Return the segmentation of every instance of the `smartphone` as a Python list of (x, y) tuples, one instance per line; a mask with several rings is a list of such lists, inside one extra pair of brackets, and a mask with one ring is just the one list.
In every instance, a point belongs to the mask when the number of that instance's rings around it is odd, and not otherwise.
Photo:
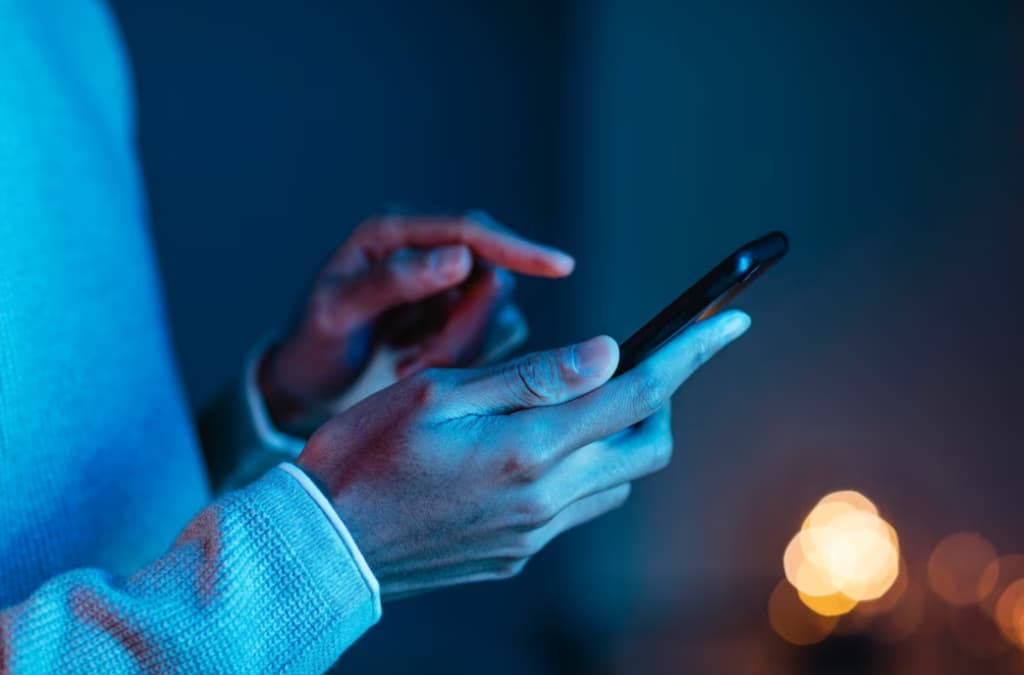
[(785, 234), (775, 231), (746, 244), (725, 259), (621, 344), (619, 365), (615, 375), (628, 371), (692, 323), (721, 311), (736, 295), (782, 258), (788, 250), (788, 240)]

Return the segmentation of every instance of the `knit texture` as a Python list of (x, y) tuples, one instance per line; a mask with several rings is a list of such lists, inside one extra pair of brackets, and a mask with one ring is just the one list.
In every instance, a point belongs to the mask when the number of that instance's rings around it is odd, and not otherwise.
[(168, 554), (125, 579), (97, 569), (75, 570), (49, 580), (26, 601), (0, 614), (0, 640), (4, 667), (18, 673), (87, 672), (323, 672), (375, 619), (372, 595), (336, 531), (306, 491), (287, 473), (277, 468), (247, 488), (228, 494), (192, 520)]
[(98, 0), (0, 0), (0, 609), (0, 672), (133, 672), (141, 670), (211, 672), (319, 671), (374, 622), (379, 602), (335, 527), (296, 478), (278, 469), (211, 504), (205, 469), (174, 365), (146, 223), (144, 197), (134, 150), (134, 116), (130, 76), (111, 17)]

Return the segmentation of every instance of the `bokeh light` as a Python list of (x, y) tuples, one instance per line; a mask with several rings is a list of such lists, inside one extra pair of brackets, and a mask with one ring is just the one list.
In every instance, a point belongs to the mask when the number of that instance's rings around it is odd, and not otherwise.
[(996, 604), (995, 619), (1000, 630), (1006, 639), (1017, 646), (1024, 647), (1024, 579), (1019, 579), (1008, 586), (1001, 594)]
[(891, 587), (878, 599), (866, 601), (859, 604), (856, 609), (858, 615), (868, 617), (880, 615), (891, 611), (899, 605), (907, 592), (909, 585), (909, 573), (905, 559), (901, 556), (899, 563), (897, 576)]
[(789, 543), (782, 558), (786, 578), (799, 592), (798, 596), (808, 608), (823, 616), (836, 616), (850, 612), (861, 602), (879, 599), (893, 586), (899, 574), (900, 562), (898, 538), (894, 529), (878, 515), (878, 510), (870, 500), (855, 491), (842, 491), (828, 494), (819, 501), (805, 519), (801, 529)]
[(1013, 554), (1000, 557), (990, 563), (982, 575), (979, 584), (992, 588), (981, 604), (994, 619), (996, 611), (996, 606), (1003, 593), (1011, 584), (1020, 579), (1024, 579), (1024, 554)]
[(852, 490), (844, 490), (831, 493), (822, 498), (818, 503), (818, 507), (824, 507), (830, 504), (837, 504), (844, 505), (856, 510), (878, 515), (879, 511), (873, 502), (860, 493)]
[(824, 596), (814, 596), (798, 591), (798, 596), (805, 606), (822, 616), (840, 616), (848, 613), (856, 607), (859, 602), (841, 593), (836, 593)]
[(962, 606), (979, 602), (991, 593), (998, 577), (998, 563), (994, 546), (978, 533), (960, 532), (944, 538), (936, 547), (927, 562), (927, 575), (930, 586), (937, 595), (951, 605)]
[(789, 643), (800, 646), (814, 644), (822, 641), (832, 633), (838, 622), (838, 618), (834, 616), (824, 616), (809, 609), (801, 600), (796, 589), (783, 578), (776, 586), (769, 597), (768, 608), (769, 623), (776, 634)]

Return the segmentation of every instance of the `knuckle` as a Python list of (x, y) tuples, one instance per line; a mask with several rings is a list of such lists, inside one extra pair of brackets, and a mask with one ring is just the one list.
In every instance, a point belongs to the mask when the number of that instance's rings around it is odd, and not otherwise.
[(455, 219), (452, 225), (452, 230), (458, 240), (464, 242), (471, 237), (474, 230), (478, 230), (481, 226), (474, 219), (463, 216)]
[(443, 370), (435, 368), (429, 368), (406, 378), (405, 385), (413, 405), (419, 407), (423, 407), (437, 400), (444, 383)]
[(519, 534), (513, 539), (508, 548), (507, 553), (508, 559), (514, 561), (529, 558), (537, 553), (542, 547), (542, 543), (533, 532)]
[(557, 506), (552, 498), (539, 491), (532, 494), (518, 504), (515, 509), (516, 521), (520, 526), (531, 529), (536, 529), (551, 521), (558, 512)]
[(516, 392), (520, 402), (526, 406), (536, 405), (552, 399), (557, 390), (558, 379), (557, 374), (558, 370), (551, 359), (541, 355), (533, 355), (520, 361), (510, 370), (508, 375), (511, 380), (509, 384), (511, 389)]
[(484, 229), (505, 234), (509, 234), (510, 230), (498, 220), (490, 213), (484, 210), (478, 209), (474, 209), (465, 213), (463, 217), (477, 226)]
[(507, 476), (510, 476), (522, 482), (532, 482), (538, 479), (542, 473), (542, 467), (537, 457), (528, 452), (519, 449), (509, 452), (502, 467), (502, 473)]
[(653, 414), (663, 405), (665, 397), (665, 388), (660, 379), (652, 375), (646, 374), (639, 379), (633, 390), (632, 401), (633, 410), (637, 419), (643, 419)]

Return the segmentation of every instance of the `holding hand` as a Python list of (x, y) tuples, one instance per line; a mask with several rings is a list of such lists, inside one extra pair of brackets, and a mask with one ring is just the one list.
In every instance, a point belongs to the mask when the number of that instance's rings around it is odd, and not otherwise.
[(692, 326), (635, 368), (610, 381), (618, 360), (617, 344), (605, 336), (569, 347), (533, 354), (502, 365), (472, 370), (428, 369), (373, 395), (326, 424), (314, 434), (296, 462), (321, 483), (380, 583), (386, 600), (455, 584), (511, 576), (556, 535), (619, 506), (629, 494), (630, 482), (666, 466), (672, 446), (667, 404), (673, 392), (695, 369), (748, 328), (748, 316), (731, 310)]
[(302, 316), (287, 337), (266, 356), (259, 371), (259, 384), (272, 418), (280, 425), (288, 425), (312, 416), (330, 416), (334, 402), (365, 368), (375, 348), (388, 342), (408, 347), (391, 380), (427, 367), (465, 365), (477, 356), (485, 335), (497, 319), (522, 323), (521, 316), (508, 301), (512, 285), (511, 272), (548, 277), (568, 276), (574, 265), (572, 258), (562, 252), (526, 240), (504, 229), (483, 213), (476, 212), (461, 218), (425, 218), (383, 217), (363, 222), (318, 275)]

